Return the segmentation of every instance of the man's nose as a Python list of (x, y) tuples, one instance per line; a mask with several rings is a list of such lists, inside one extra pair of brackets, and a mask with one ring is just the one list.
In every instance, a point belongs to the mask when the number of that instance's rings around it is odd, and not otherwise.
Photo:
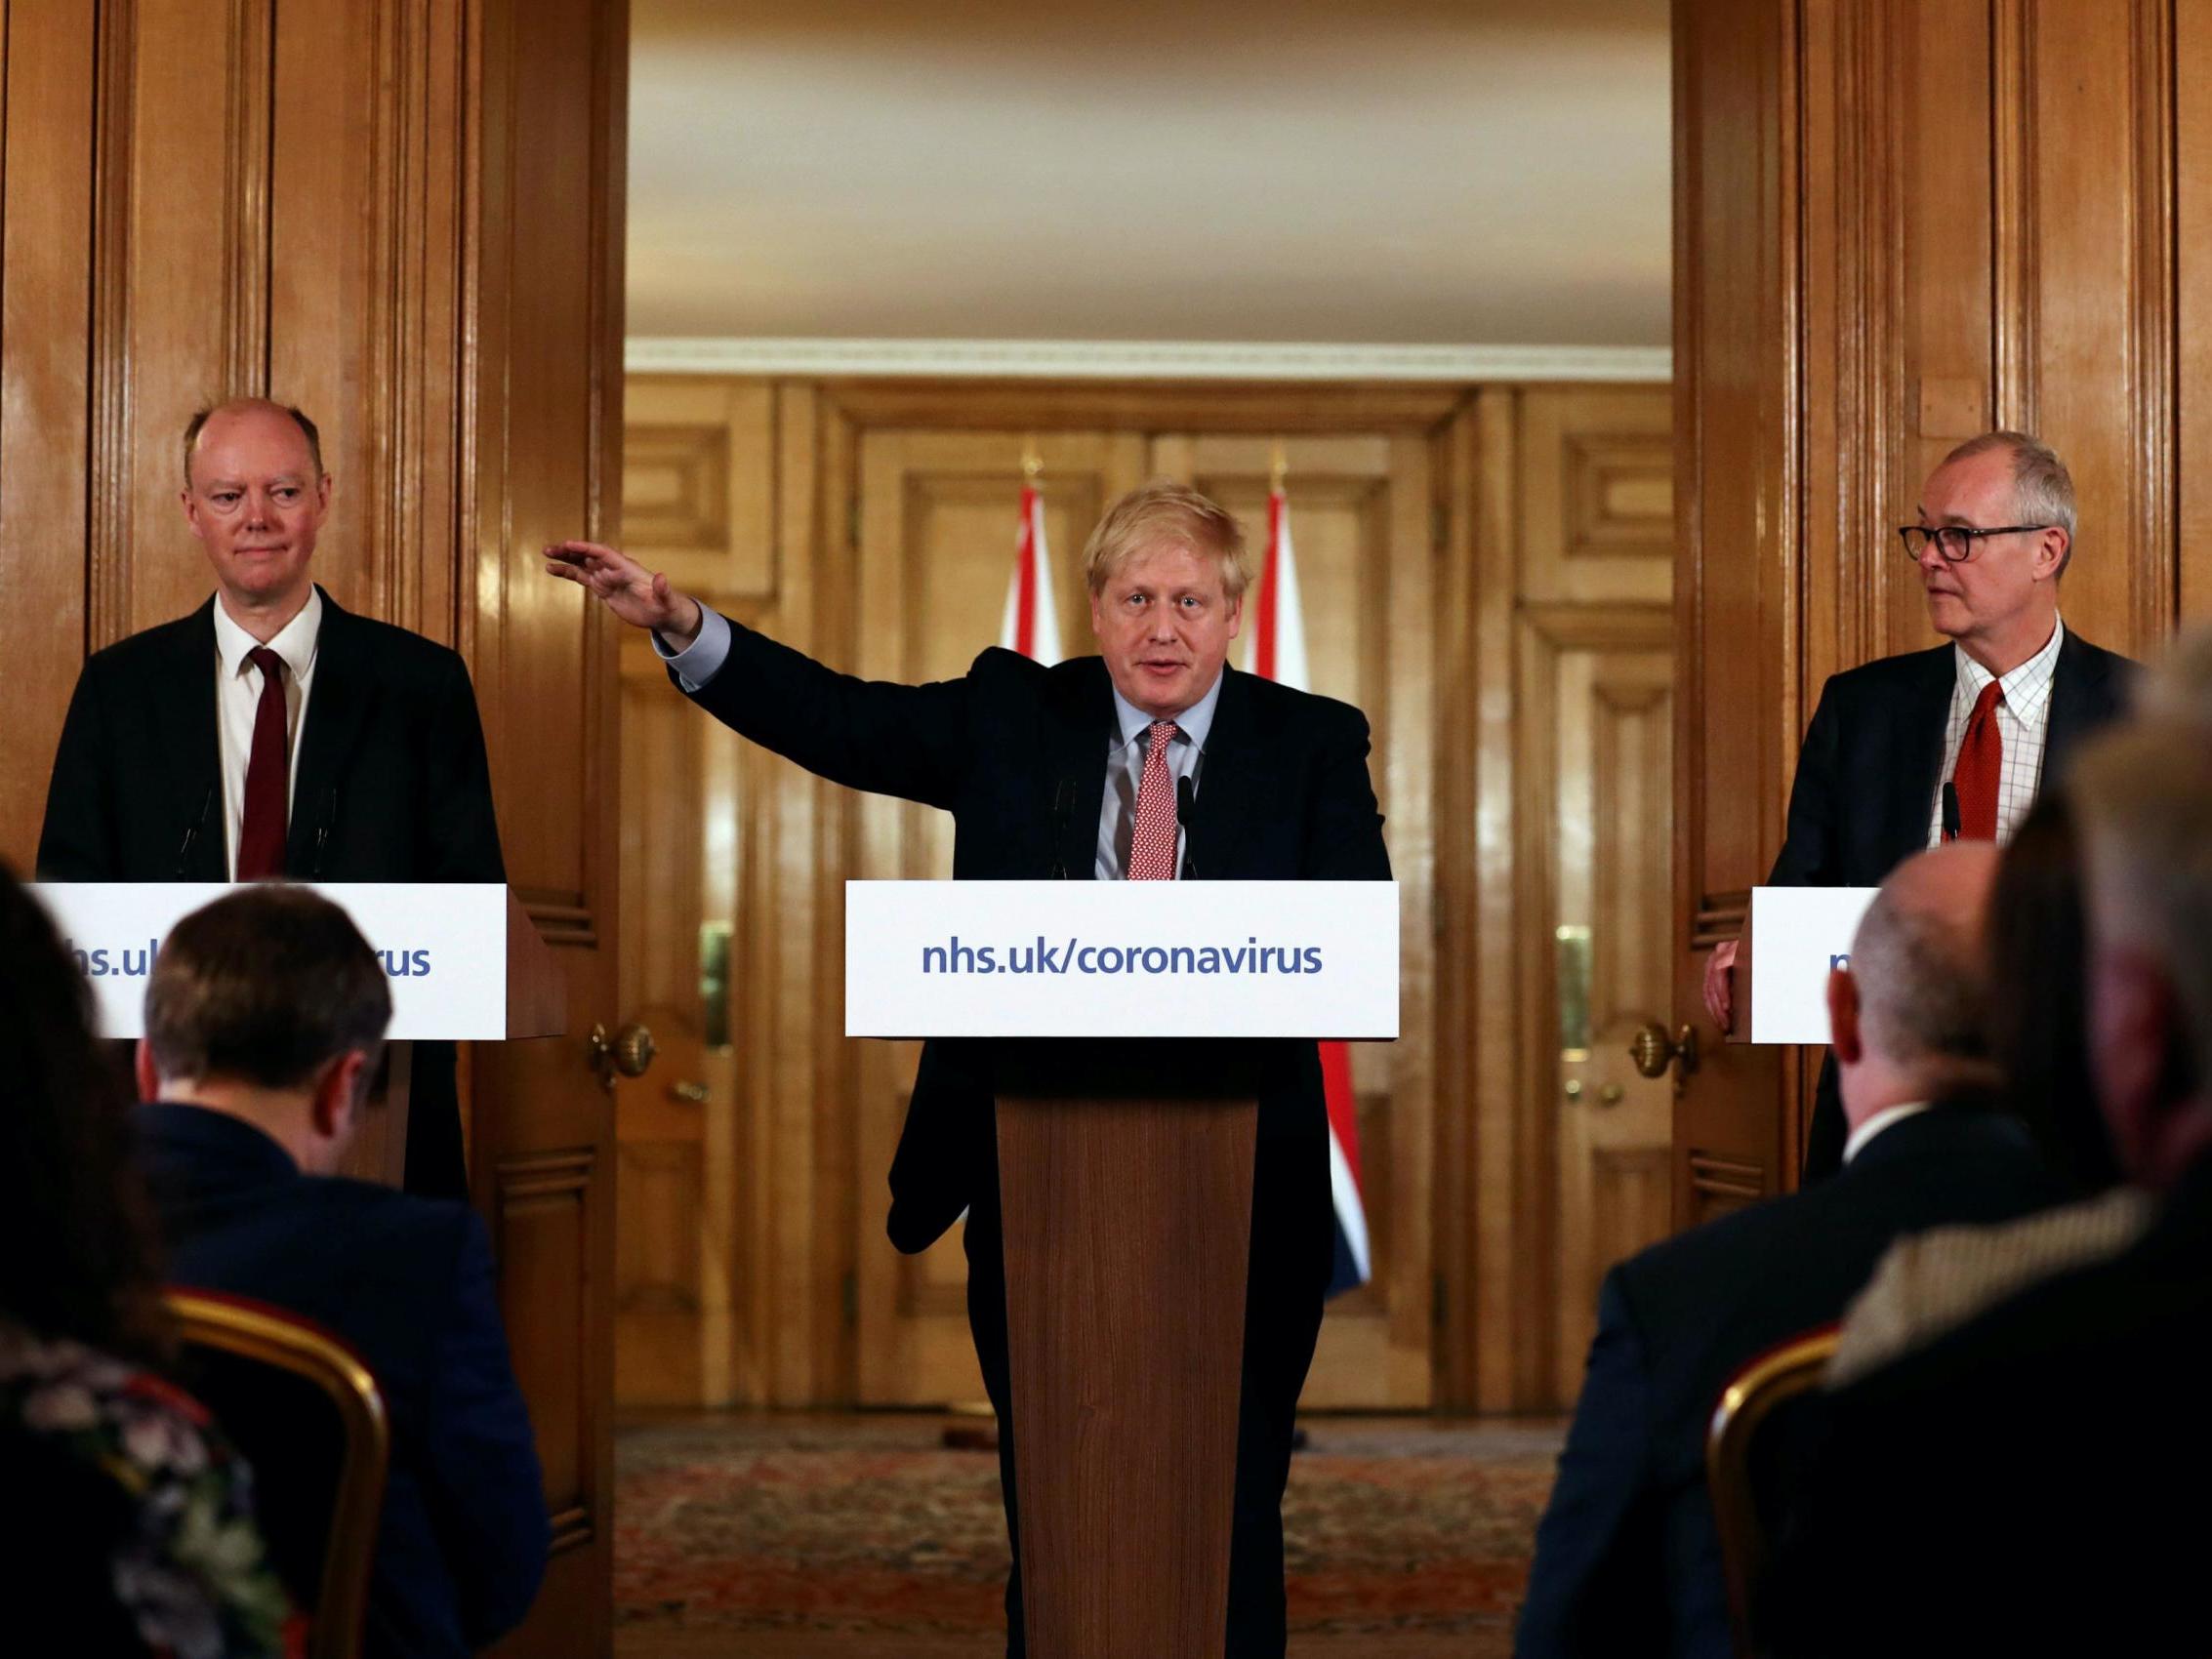
[(271, 518), (270, 504), (267, 498), (257, 492), (248, 492), (246, 497), (248, 517), (248, 522), (255, 525), (266, 525)]

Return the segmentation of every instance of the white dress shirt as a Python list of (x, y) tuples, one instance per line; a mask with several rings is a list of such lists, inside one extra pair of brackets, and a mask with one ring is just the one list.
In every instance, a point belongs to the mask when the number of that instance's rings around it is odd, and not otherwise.
[[(1152, 719), (1114, 691), (1118, 737), (1110, 741), (1104, 757), (1106, 772), (1094, 864), (1096, 879), (1124, 880), (1134, 825), (1136, 798)], [(685, 692), (697, 692), (713, 679), (726, 662), (732, 636), (728, 621), (702, 603), (700, 630), (688, 647), (673, 652), (657, 631), (651, 635), (656, 653), (671, 667)], [(1171, 778), (1191, 777), (1195, 789), (1223, 676), (1218, 674), (1207, 693), (1187, 709), (1172, 717), (1180, 730), (1170, 744), (1167, 755)], [(1175, 868), (1179, 877), (1185, 852), (1183, 831), (1178, 824)]]
[(1915, 1102), (1896, 1105), (1874, 1113), (1853, 1130), (1847, 1140), (1843, 1153), (1843, 1163), (1848, 1164), (1874, 1138), (1894, 1124), (1931, 1110), (1933, 1102)]
[[(1994, 712), (2001, 749), (1995, 841), (2006, 844), (2037, 796), (2056, 665), (2064, 635), (2063, 623), (2056, 622), (2049, 641), (2034, 655), (2001, 677), (2002, 695)], [(1972, 709), (1982, 691), (1994, 677), (1961, 647), (1954, 645), (1956, 675), (1947, 724), (1941, 781), (1952, 780)], [(1943, 830), (1942, 791), (1939, 783), (1928, 845), (1941, 845)]]
[[(229, 617), (219, 597), (213, 608), (217, 652), (217, 719), (225, 814), (226, 870), (234, 880), (244, 803), (245, 785), (264, 676), (247, 656), (261, 643)], [(287, 667), (284, 687), (287, 722), (287, 815), (289, 823), (292, 787), (296, 781), (304, 717), (311, 683), (323, 606), (318, 589), (312, 588), (302, 610), (267, 643)]]

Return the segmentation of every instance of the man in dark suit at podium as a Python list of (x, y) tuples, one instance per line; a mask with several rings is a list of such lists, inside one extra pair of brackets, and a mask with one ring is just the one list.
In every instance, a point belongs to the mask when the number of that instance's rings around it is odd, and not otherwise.
[[(296, 408), (240, 398), (198, 413), (184, 431), (183, 511), (215, 575), (217, 593), (190, 615), (142, 631), (91, 656), (79, 676), (57, 750), (36, 861), (41, 879), (63, 881), (218, 881), (278, 877), (338, 882), (504, 882), (482, 729), (466, 667), (458, 654), (418, 634), (342, 610), (313, 581), (309, 564), (332, 499), (314, 424)], [(454, 1196), (466, 1191), (451, 1044), (417, 1045), (407, 1153), (409, 1189)]]
[[(2028, 434), (1995, 430), (1961, 443), (1933, 471), (1922, 488), (1916, 522), (1898, 531), (1924, 586), (1931, 624), (1953, 643), (1864, 664), (1827, 680), (1802, 744), (1788, 807), (1784, 843), (1767, 884), (1875, 887), (1908, 855), (1955, 836), (2006, 841), (2045, 783), (2060, 777), (2069, 755), (2086, 734), (2122, 712), (2135, 665), (2069, 631), (2059, 619), (2058, 587), (2070, 559), (2077, 511), (2070, 473), (2056, 453)], [(1821, 1180), (1840, 1169), (1846, 1131), (1832, 1059), (1823, 1065), (1806, 1147), (1805, 1180)], [(1730, 940), (1709, 957), (1703, 989), (1707, 1010), (1723, 1033), (1732, 1026), (1736, 942)]]
[[(1101, 520), (1085, 554), (1099, 655), (1046, 667), (1008, 651), (985, 650), (963, 678), (916, 687), (843, 676), (702, 606), (618, 551), (575, 541), (548, 548), (549, 570), (585, 586), (625, 621), (651, 629), (678, 686), (721, 721), (825, 778), (953, 811), (956, 878), (1388, 879), (1389, 866), (1368, 766), (1369, 727), (1358, 709), (1228, 668), (1246, 583), (1242, 531), (1229, 513), (1194, 491), (1160, 483), (1124, 496)], [(1228, 1654), (1281, 1656), (1286, 1642), (1281, 1512), (1297, 1398), (1315, 1347), (1333, 1246), (1322, 1077), (1314, 1044), (1284, 1044), (1260, 1094), (1230, 1573)], [(904, 1252), (927, 1248), (967, 1209), (969, 1321), (1000, 1424), (1009, 1531), (1016, 1518), (990, 1045), (937, 1040), (925, 1045), (891, 1176), (890, 1238)], [(1023, 1653), (1018, 1536), (1008, 1595), (1009, 1653)], [(1176, 810), (1183, 782), (1196, 786), (1186, 820)]]

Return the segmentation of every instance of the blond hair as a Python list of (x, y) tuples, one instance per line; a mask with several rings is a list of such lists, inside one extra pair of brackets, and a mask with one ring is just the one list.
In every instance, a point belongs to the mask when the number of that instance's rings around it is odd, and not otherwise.
[(2147, 717), (2103, 732), (2078, 753), (2069, 768), (2066, 795), (2081, 826), (2090, 883), (2092, 933), (2142, 947), (2160, 960), (2177, 993), (2197, 1078), (2212, 1079), (2212, 744), (2201, 720)]
[(1093, 597), (1103, 592), (1106, 583), (1138, 553), (1158, 546), (1179, 546), (1214, 561), (1220, 572), (1225, 598), (1233, 603), (1240, 600), (1249, 582), (1243, 530), (1236, 518), (1212, 500), (1185, 485), (1162, 479), (1126, 492), (1110, 506), (1090, 535), (1084, 553), (1085, 577)]

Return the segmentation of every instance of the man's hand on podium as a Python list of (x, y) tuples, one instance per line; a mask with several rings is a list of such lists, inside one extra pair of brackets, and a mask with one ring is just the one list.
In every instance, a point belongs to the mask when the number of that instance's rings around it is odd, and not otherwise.
[(637, 561), (618, 549), (573, 539), (544, 547), (548, 573), (581, 585), (625, 623), (657, 632), (670, 648), (680, 651), (696, 639), (702, 621), (702, 610), (696, 600), (673, 587), (664, 574), (648, 571)]
[(1730, 940), (1717, 946), (1708, 960), (1703, 981), (1704, 1003), (1718, 1030), (1725, 1036), (1731, 1031), (1733, 1012), (1733, 972), (1738, 953), (1738, 941)]

